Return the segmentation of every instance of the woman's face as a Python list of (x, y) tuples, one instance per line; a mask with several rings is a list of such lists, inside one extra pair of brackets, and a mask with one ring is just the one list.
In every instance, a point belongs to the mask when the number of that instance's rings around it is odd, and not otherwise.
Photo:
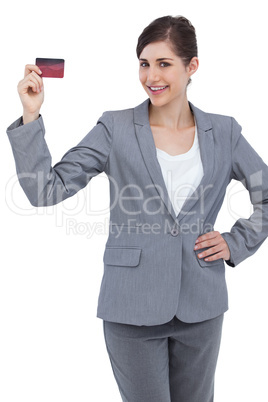
[(198, 69), (198, 60), (196, 57), (191, 60), (189, 66), (185, 67), (182, 61), (182, 59), (175, 54), (168, 43), (163, 41), (149, 43), (143, 50), (140, 55), (139, 61), (140, 65), (139, 72), (139, 78), (143, 87), (150, 98), (152, 104), (156, 106), (163, 106), (184, 96), (186, 92), (186, 88), (189, 78)]

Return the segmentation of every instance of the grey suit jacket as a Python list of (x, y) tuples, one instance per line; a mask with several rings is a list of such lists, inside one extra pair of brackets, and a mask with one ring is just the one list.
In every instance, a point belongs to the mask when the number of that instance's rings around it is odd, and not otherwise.
[(155, 144), (149, 123), (148, 109), (149, 98), (137, 107), (126, 110), (105, 112), (94, 127), (78, 145), (69, 150), (55, 166), (51, 168), (51, 156), (44, 138), (45, 130), (41, 115), (36, 121), (20, 126), (21, 118), (15, 121), (7, 130), (15, 159), (16, 168), (21, 185), (32, 205), (37, 206), (53, 205), (73, 195), (87, 184), (91, 178), (104, 171), (107, 175), (110, 183), (110, 218), (109, 233), (103, 256), (104, 272), (99, 297), (97, 316), (105, 320), (138, 325), (157, 325), (171, 320), (175, 315), (184, 322), (197, 322), (216, 317), (228, 309), (228, 298), (225, 277), (225, 264), (223, 259), (207, 262), (197, 257), (200, 250), (194, 251), (195, 241), (199, 235), (214, 230), (214, 223), (225, 196), (226, 188), (232, 179), (241, 181), (249, 192), (254, 211), (248, 219), (238, 219), (229, 232), (221, 233), (230, 248), (230, 260), (225, 263), (234, 267), (257, 251), (268, 235), (268, 167), (243, 136), (241, 132), (241, 127), (234, 118), (217, 114), (205, 113), (189, 102), (197, 123), (198, 136), (204, 173), (201, 183), (193, 194), (187, 198), (180, 213), (176, 216), (169, 198), (157, 157)]

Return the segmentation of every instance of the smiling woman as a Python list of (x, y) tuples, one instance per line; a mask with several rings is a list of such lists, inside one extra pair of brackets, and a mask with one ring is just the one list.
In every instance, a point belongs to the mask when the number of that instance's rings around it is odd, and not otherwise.
[(194, 117), (188, 103), (186, 94), (187, 88), (191, 80), (191, 76), (197, 71), (199, 64), (196, 39), (195, 30), (191, 23), (184, 17), (173, 18), (171, 17), (163, 17), (152, 22), (149, 26), (145, 28), (138, 40), (136, 51), (140, 64), (139, 71), (139, 78), (142, 85), (150, 99), (149, 114), (150, 125), (152, 132), (156, 148), (174, 156), (188, 152), (191, 148), (194, 142), (195, 134), (195, 124)]
[[(104, 112), (95, 125), (81, 141), (64, 154), (61, 160), (52, 167), (52, 158), (46, 142), (43, 118), (39, 112), (44, 99), (44, 85), (40, 70), (36, 65), (26, 65), (24, 77), (18, 84), (18, 90), (23, 107), (23, 115), (10, 125), (7, 131), (14, 155), (19, 181), (31, 204), (38, 207), (54, 205), (72, 196), (87, 185), (92, 178), (103, 172), (108, 175), (110, 187), (110, 229), (103, 256), (104, 270), (99, 296), (97, 316), (102, 319), (106, 347), (123, 402), (212, 402), (214, 397), (214, 379), (220, 344), (224, 314), (228, 309), (228, 298), (225, 277), (225, 263), (233, 268), (257, 251), (268, 235), (268, 167), (242, 135), (241, 127), (233, 117), (202, 111), (187, 100), (187, 88), (199, 66), (195, 29), (185, 17), (166, 16), (153, 21), (138, 38), (139, 79), (148, 97), (142, 104), (129, 109)], [(221, 233), (213, 228), (225, 196), (226, 188), (232, 179), (242, 181), (249, 193), (255, 212), (247, 219), (238, 219), (229, 232)]]
[[(138, 40), (138, 43), (136, 49), (137, 58), (139, 59), (144, 48), (149, 44), (161, 41), (168, 43), (172, 49), (172, 50), (182, 61), (185, 67), (187, 67), (191, 61), (193, 57), (198, 57), (198, 49), (195, 29), (189, 20), (182, 16), (176, 18), (170, 16), (162, 17), (155, 20), (144, 29)], [(188, 85), (190, 84), (192, 78), (189, 78)]]
[(186, 66), (181, 57), (174, 53), (172, 43), (169, 41), (161, 41), (153, 42), (144, 47), (139, 57), (140, 63), (139, 77), (140, 81), (150, 98), (152, 105), (159, 107), (171, 102), (177, 103), (179, 99), (185, 99), (185, 94), (188, 83), (189, 85), (190, 76), (194, 74), (198, 68), (199, 63), (197, 57), (193, 57), (188, 65)]

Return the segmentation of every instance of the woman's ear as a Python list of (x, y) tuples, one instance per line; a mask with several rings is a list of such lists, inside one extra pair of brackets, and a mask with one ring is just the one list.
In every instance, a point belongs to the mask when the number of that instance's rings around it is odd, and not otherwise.
[(188, 74), (189, 72), (189, 77), (194, 74), (197, 70), (199, 66), (199, 59), (197, 57), (193, 57), (190, 62), (188, 66), (187, 65)]

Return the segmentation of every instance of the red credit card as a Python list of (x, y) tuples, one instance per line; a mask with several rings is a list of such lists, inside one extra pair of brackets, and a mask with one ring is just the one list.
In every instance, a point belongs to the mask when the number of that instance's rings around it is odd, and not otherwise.
[(64, 59), (43, 58), (36, 58), (36, 64), (40, 69), (42, 72), (41, 77), (63, 78), (64, 74)]

